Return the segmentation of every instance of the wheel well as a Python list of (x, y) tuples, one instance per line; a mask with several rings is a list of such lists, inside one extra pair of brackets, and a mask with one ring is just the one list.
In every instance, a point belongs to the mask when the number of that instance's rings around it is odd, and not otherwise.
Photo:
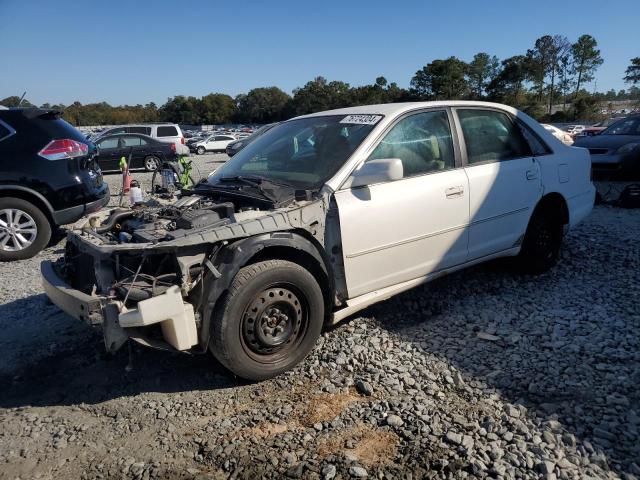
[(536, 205), (536, 210), (543, 209), (558, 214), (563, 225), (567, 225), (569, 222), (569, 213), (566, 201), (562, 195), (556, 192), (552, 192), (542, 197), (537, 206)]
[(0, 189), (0, 198), (18, 198), (29, 202), (40, 209), (46, 217), (51, 224), (54, 225), (53, 219), (49, 207), (37, 196), (27, 191), (22, 190), (4, 189)]
[(309, 271), (315, 278), (323, 293), (327, 314), (331, 312), (333, 301), (333, 293), (330, 287), (330, 282), (325, 269), (311, 254), (302, 250), (290, 247), (282, 246), (268, 246), (258, 252), (247, 261), (246, 265), (252, 264), (267, 260), (286, 260), (300, 265)]

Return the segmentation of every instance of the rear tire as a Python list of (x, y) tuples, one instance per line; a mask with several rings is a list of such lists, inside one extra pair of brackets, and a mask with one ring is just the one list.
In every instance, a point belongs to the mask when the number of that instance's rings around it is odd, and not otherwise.
[(533, 274), (541, 274), (548, 271), (556, 264), (558, 259), (563, 237), (563, 224), (560, 215), (549, 207), (538, 207), (534, 212), (526, 231), (521, 250), (516, 259), (516, 265), (522, 273)]
[(213, 354), (223, 365), (237, 376), (250, 380), (264, 380), (275, 376), (294, 367), (306, 357), (314, 346), (324, 324), (324, 301), (321, 289), (313, 275), (298, 264), (282, 260), (269, 260), (246, 266), (239, 271), (227, 293), (213, 315), (210, 348)]
[(0, 261), (13, 261), (31, 258), (45, 248), (50, 240), (52, 232), (51, 225), (48, 219), (40, 209), (31, 203), (23, 199), (7, 197), (8, 198), (0, 198)]

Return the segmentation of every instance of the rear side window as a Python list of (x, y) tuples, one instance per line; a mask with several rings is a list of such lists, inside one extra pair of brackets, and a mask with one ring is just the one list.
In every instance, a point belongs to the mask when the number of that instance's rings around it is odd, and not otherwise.
[(517, 123), (522, 133), (526, 139), (529, 144), (534, 155), (537, 156), (547, 155), (552, 153), (552, 151), (544, 141), (526, 125), (523, 123), (518, 121)]
[(33, 124), (42, 131), (44, 131), (51, 139), (63, 139), (65, 138), (79, 141), (85, 143), (87, 142), (86, 137), (78, 130), (70, 124), (62, 119), (49, 117), (45, 116), (46, 117), (40, 117), (33, 120)]
[(176, 127), (172, 126), (158, 126), (157, 129), (157, 136), (160, 137), (173, 137), (178, 136), (178, 133)]
[(139, 137), (124, 137), (123, 139), (123, 143), (124, 147), (128, 147), (139, 146), (141, 145), (141, 141)]
[(136, 126), (132, 127), (128, 127), (129, 133), (135, 133), (139, 134), (150, 135), (151, 131), (151, 127)]
[(447, 113), (443, 111), (432, 111), (412, 115), (401, 120), (390, 130), (371, 154), (369, 159), (398, 158), (402, 161), (404, 177), (408, 177), (440, 170), (451, 169), (455, 167), (455, 159), (451, 132)]
[(466, 146), (468, 163), (472, 164), (496, 161), (502, 161), (534, 155), (520, 128), (504, 113), (495, 111), (474, 109), (459, 109), (457, 112), (460, 122)]

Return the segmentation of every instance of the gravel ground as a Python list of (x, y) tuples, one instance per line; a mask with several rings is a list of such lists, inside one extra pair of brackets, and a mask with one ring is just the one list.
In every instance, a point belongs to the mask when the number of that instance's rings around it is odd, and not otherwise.
[[(535, 278), (513, 275), (500, 263), (478, 266), (415, 289), (363, 311), (361, 315), (324, 333), (312, 355), (298, 368), (273, 380), (255, 384), (242, 383), (219, 366), (211, 356), (192, 356), (135, 348), (105, 356), (99, 333), (47, 305), (39, 285), (38, 262), (61, 254), (61, 242), (30, 261), (0, 265), (3, 282), (0, 318), (0, 478), (283, 478), (590, 478), (640, 478), (640, 390), (640, 325), (638, 272), (640, 268), (640, 212), (601, 206), (567, 238), (560, 263), (552, 272)], [(223, 156), (197, 159), (209, 169)]]

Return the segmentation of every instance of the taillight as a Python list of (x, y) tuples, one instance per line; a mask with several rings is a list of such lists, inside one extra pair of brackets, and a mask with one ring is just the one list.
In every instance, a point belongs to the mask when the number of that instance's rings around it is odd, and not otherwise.
[(181, 137), (181, 144), (183, 144), (184, 146), (185, 142), (185, 138), (183, 137)]
[(69, 159), (83, 156), (88, 154), (88, 145), (71, 139), (58, 139), (50, 141), (38, 154), (38, 155), (49, 160)]
[(171, 149), (175, 154), (176, 150), (176, 145), (174, 143), (170, 143), (170, 147)]

